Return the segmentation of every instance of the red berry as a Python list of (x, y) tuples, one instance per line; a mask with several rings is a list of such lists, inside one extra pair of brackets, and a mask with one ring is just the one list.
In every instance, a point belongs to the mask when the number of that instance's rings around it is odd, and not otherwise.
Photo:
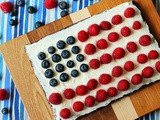
[(132, 71), (134, 68), (134, 63), (131, 61), (127, 61), (124, 65), (124, 69), (127, 71)]
[(69, 109), (67, 108), (65, 108), (60, 111), (60, 116), (64, 119), (66, 119), (70, 117), (71, 115), (71, 113)]
[(85, 42), (89, 37), (88, 33), (86, 31), (82, 30), (78, 32), (78, 38), (80, 42)]
[(142, 64), (146, 63), (148, 59), (146, 55), (144, 54), (139, 54), (137, 57), (137, 59), (138, 63)]
[(70, 99), (74, 98), (75, 94), (75, 91), (73, 89), (69, 88), (67, 89), (65, 89), (65, 91), (63, 93), (65, 97), (65, 98)]
[(157, 61), (155, 65), (156, 70), (160, 73), (160, 61)]
[(99, 78), (99, 82), (104, 85), (105, 85), (111, 82), (112, 78), (111, 75), (107, 74), (101, 74)]
[(112, 60), (112, 58), (110, 54), (106, 53), (104, 54), (100, 57), (100, 60), (102, 64), (107, 64), (111, 62)]
[(92, 43), (91, 45), (90, 43), (86, 45), (84, 51), (87, 55), (91, 55), (95, 53), (96, 52), (96, 48)]
[(51, 103), (55, 105), (57, 105), (61, 103), (62, 102), (62, 98), (60, 94), (58, 93), (52, 93), (49, 97), (50, 104)]
[(124, 26), (121, 30), (121, 35), (125, 37), (126, 37), (130, 36), (131, 32), (130, 28), (125, 26), (125, 28)]
[(106, 49), (108, 46), (108, 44), (106, 40), (105, 39), (102, 39), (98, 40), (96, 44), (97, 48), (102, 49)]
[(118, 24), (122, 23), (122, 17), (120, 15), (116, 15), (112, 17), (112, 20), (111, 20), (114, 25), (118, 25)]
[(129, 82), (125, 79), (123, 79), (119, 81), (117, 85), (118, 90), (123, 91), (124, 91), (128, 90), (130, 86)]
[(112, 54), (113, 58), (116, 59), (120, 59), (124, 57), (125, 55), (125, 50), (123, 48), (119, 47), (115, 49), (114, 50)]
[(117, 89), (114, 87), (109, 87), (107, 91), (107, 95), (111, 97), (113, 97), (117, 95)]
[(136, 74), (132, 76), (131, 80), (132, 84), (137, 85), (141, 83), (143, 78), (140, 74)]
[(108, 39), (110, 42), (116, 42), (119, 38), (119, 34), (115, 32), (111, 32), (110, 34), (109, 32)]
[(83, 110), (84, 109), (84, 105), (81, 101), (77, 101), (73, 103), (73, 108), (75, 112), (78, 112)]
[(100, 24), (101, 29), (104, 30), (110, 30), (111, 29), (111, 25), (110, 22), (106, 21), (102, 21)]
[(142, 73), (141, 73), (144, 78), (151, 78), (153, 76), (154, 72), (153, 68), (149, 66), (145, 67), (142, 71)]
[(0, 89), (0, 101), (2, 101), (8, 98), (8, 94), (6, 90), (7, 89)]
[(84, 85), (80, 85), (78, 86), (77, 86), (76, 90), (76, 94), (80, 95), (78, 96), (83, 96), (83, 95), (87, 94), (87, 87)]
[(91, 96), (87, 96), (85, 99), (85, 104), (87, 107), (91, 107), (94, 106), (95, 102), (95, 97)]
[(155, 50), (151, 50), (148, 54), (148, 58), (151, 59), (157, 59), (159, 57), (159, 53)]
[(100, 27), (96, 24), (93, 24), (89, 26), (87, 31), (90, 36), (94, 36), (98, 35), (100, 31)]
[(141, 27), (141, 23), (138, 21), (134, 21), (133, 25), (132, 26), (133, 29), (136, 30), (140, 29)]
[(57, 4), (56, 0), (45, 0), (44, 4), (45, 8), (50, 9), (54, 8), (58, 5)]
[(11, 2), (7, 1), (8, 2), (4, 2), (0, 4), (0, 8), (4, 13), (8, 13), (12, 11), (13, 7), (13, 4)]
[(137, 46), (135, 42), (128, 42), (126, 46), (126, 49), (131, 53), (132, 53), (136, 52), (137, 48)]
[(98, 83), (96, 79), (90, 79), (87, 84), (87, 88), (90, 90), (93, 90), (97, 87)]
[(107, 98), (107, 92), (104, 90), (101, 89), (97, 91), (96, 96), (96, 100), (99, 102), (104, 102)]
[(135, 13), (135, 10), (132, 8), (131, 7), (127, 8), (124, 12), (124, 16), (127, 18), (129, 18), (134, 17)]
[(114, 77), (118, 77), (122, 75), (123, 71), (123, 69), (119, 66), (115, 66), (112, 70), (112, 76)]
[(94, 59), (90, 60), (89, 64), (92, 69), (98, 69), (100, 66), (100, 61), (97, 59)]
[(139, 40), (139, 44), (143, 46), (147, 46), (150, 45), (151, 41), (151, 37), (148, 35), (144, 35), (140, 37)]

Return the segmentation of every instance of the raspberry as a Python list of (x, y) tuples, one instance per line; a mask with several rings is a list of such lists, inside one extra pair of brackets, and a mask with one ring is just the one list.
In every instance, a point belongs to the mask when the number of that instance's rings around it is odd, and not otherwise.
[(118, 24), (122, 23), (122, 17), (120, 15), (116, 15), (112, 17), (112, 20), (111, 20), (114, 25), (118, 25)]
[(46, 9), (51, 9), (56, 7), (57, 5), (57, 4), (56, 0), (45, 0), (44, 5)]
[(102, 39), (98, 40), (96, 44), (97, 48), (102, 49), (106, 49), (108, 46), (108, 44), (106, 40), (105, 39)]
[(104, 54), (100, 57), (100, 60), (102, 64), (107, 64), (111, 62), (112, 60), (112, 58), (110, 54), (106, 53)]
[(97, 59), (94, 59), (90, 60), (89, 64), (92, 69), (98, 69), (100, 66), (100, 61)]
[(128, 42), (126, 46), (126, 49), (131, 53), (132, 53), (136, 52), (137, 48), (137, 46), (135, 42)]
[(153, 68), (149, 66), (145, 67), (142, 71), (142, 73), (141, 73), (144, 78), (151, 78), (153, 76), (154, 72)]
[(134, 17), (135, 13), (135, 10), (132, 8), (131, 7), (127, 8), (124, 12), (124, 16), (127, 18), (129, 18)]
[(104, 102), (107, 98), (107, 92), (104, 90), (101, 89), (97, 91), (96, 94), (96, 100), (99, 102)]
[(81, 101), (77, 101), (73, 103), (73, 108), (75, 112), (78, 112), (83, 110), (84, 109), (84, 105)]
[(116, 42), (119, 38), (119, 34), (115, 32), (111, 32), (108, 36), (108, 40), (111, 42)]
[(122, 75), (123, 71), (123, 69), (119, 66), (115, 66), (112, 70), (112, 76), (114, 77), (118, 77)]
[(90, 90), (93, 90), (97, 87), (98, 83), (96, 79), (90, 79), (87, 84), (87, 88)]
[(117, 95), (117, 89), (114, 87), (109, 87), (107, 91), (107, 95), (111, 97), (113, 97)]
[(9, 2), (4, 2), (0, 4), (0, 8), (4, 13), (8, 13), (12, 11), (13, 7), (13, 4), (12, 3), (8, 1)]
[(115, 49), (114, 50), (112, 54), (113, 58), (116, 59), (120, 59), (124, 57), (125, 55), (125, 50), (123, 48), (119, 47)]
[(69, 109), (67, 108), (65, 108), (60, 111), (60, 116), (64, 119), (66, 119), (70, 117), (71, 115), (71, 113)]
[(58, 93), (52, 93), (49, 97), (50, 104), (51, 103), (55, 105), (57, 105), (61, 103), (62, 102), (62, 98), (60, 94)]
[(160, 61), (157, 61), (155, 65), (156, 70), (160, 73)]
[(104, 85), (105, 85), (111, 82), (111, 78), (112, 79), (110, 75), (108, 74), (101, 74), (99, 78), (99, 82)]
[(87, 107), (91, 107), (94, 106), (95, 102), (95, 97), (91, 96), (87, 96), (85, 99), (85, 104)]
[(90, 43), (86, 45), (84, 51), (87, 55), (91, 55), (95, 53), (96, 52), (96, 48), (92, 43), (91, 45)]
[(124, 91), (128, 90), (130, 86), (129, 82), (125, 79), (123, 79), (119, 81), (117, 85), (118, 90), (123, 91)]
[(138, 63), (142, 64), (146, 63), (148, 59), (146, 55), (144, 54), (139, 54), (137, 57), (137, 59)]
[(157, 59), (159, 57), (159, 53), (155, 50), (151, 50), (148, 54), (148, 58), (151, 59)]
[(2, 101), (8, 98), (8, 94), (6, 90), (7, 89), (0, 89), (0, 101)]
[(139, 40), (139, 44), (143, 46), (147, 46), (150, 45), (151, 41), (151, 37), (148, 35), (144, 35), (140, 37)]
[(126, 37), (130, 36), (131, 32), (130, 28), (125, 26), (125, 28), (124, 26), (121, 30), (121, 35), (125, 37)]
[(140, 74), (136, 74), (132, 76), (131, 80), (132, 84), (137, 85), (141, 83), (143, 78)]
[(133, 25), (132, 26), (133, 29), (136, 30), (140, 29), (141, 27), (141, 23), (138, 21), (134, 21)]
[(127, 71), (132, 71), (134, 68), (134, 63), (131, 61), (127, 61), (124, 65), (124, 69)]
[(75, 94), (74, 90), (70, 88), (66, 89), (65, 90), (63, 93), (65, 97), (65, 98), (70, 99), (74, 98)]
[(106, 21), (102, 21), (100, 24), (101, 29), (104, 30), (110, 30), (112, 26), (111, 26), (110, 22)]
[(76, 94), (80, 95), (78, 96), (83, 96), (83, 95), (87, 94), (87, 87), (84, 85), (80, 85), (78, 86), (77, 86), (76, 90)]
[(100, 27), (96, 24), (93, 24), (89, 26), (87, 31), (90, 36), (94, 36), (98, 35), (100, 31)]
[(89, 37), (88, 33), (86, 31), (82, 30), (78, 32), (78, 38), (80, 42), (85, 42)]

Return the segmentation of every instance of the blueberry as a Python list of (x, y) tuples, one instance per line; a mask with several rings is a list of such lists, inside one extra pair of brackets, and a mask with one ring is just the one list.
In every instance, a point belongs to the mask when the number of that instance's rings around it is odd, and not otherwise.
[(10, 25), (13, 26), (17, 25), (18, 23), (18, 21), (13, 19), (12, 18), (9, 22)]
[(51, 46), (48, 48), (48, 53), (52, 54), (55, 53), (56, 50), (55, 47)]
[(8, 114), (9, 112), (10, 111), (6, 108), (4, 108), (1, 110), (2, 114)]
[(54, 74), (54, 73), (51, 69), (47, 69), (45, 72), (45, 77), (48, 78), (52, 78)]
[(52, 57), (52, 61), (57, 63), (57, 62), (61, 61), (61, 59), (60, 55), (56, 54), (55, 53)]
[(80, 67), (80, 71), (83, 72), (87, 72), (89, 68), (87, 64), (81, 64)]
[(67, 50), (63, 50), (61, 54), (62, 58), (66, 59), (70, 57), (70, 52)]
[(84, 60), (84, 56), (82, 54), (78, 54), (76, 57), (77, 61), (82, 62)]
[(45, 53), (44, 52), (40, 52), (39, 54), (38, 52), (38, 57), (40, 60), (44, 60), (46, 57)]
[(56, 45), (57, 45), (57, 48), (60, 49), (64, 49), (66, 45), (66, 43), (64, 41), (60, 40), (59, 40)]
[(62, 0), (59, 4), (60, 9), (65, 9), (69, 8), (69, 4), (67, 2), (63, 1)]
[(61, 64), (57, 64), (55, 68), (57, 72), (61, 72), (64, 71), (64, 66)]
[(38, 11), (37, 10), (35, 7), (31, 6), (29, 6), (27, 10), (28, 10), (28, 13), (32, 14)]
[(75, 43), (75, 38), (73, 36), (69, 36), (69, 38), (68, 36), (66, 40), (67, 44), (71, 45)]
[(71, 50), (73, 52), (71, 53), (78, 54), (80, 52), (80, 48), (77, 46), (73, 46)]
[(77, 77), (79, 74), (79, 72), (75, 69), (71, 71), (71, 76), (73, 77)]
[(18, 10), (14, 10), (10, 12), (10, 15), (11, 17), (19, 15), (18, 14)]
[(74, 67), (74, 62), (71, 60), (70, 59), (67, 63), (67, 67), (71, 68)]
[(61, 14), (61, 17), (67, 16), (68, 15), (68, 11), (61, 11), (60, 16)]
[(21, 0), (18, 0), (16, 4), (17, 4), (17, 6), (21, 7), (25, 5), (25, 2)]
[(44, 23), (43, 23), (39, 21), (35, 23), (35, 28), (38, 28), (44, 25)]
[(58, 81), (55, 79), (51, 79), (49, 82), (50, 86), (54, 87), (58, 85)]
[(64, 73), (63, 72), (60, 76), (60, 80), (63, 82), (66, 82), (69, 78), (68, 74)]
[(43, 60), (41, 64), (42, 67), (45, 68), (49, 68), (50, 66), (50, 65), (49, 61), (45, 60)]

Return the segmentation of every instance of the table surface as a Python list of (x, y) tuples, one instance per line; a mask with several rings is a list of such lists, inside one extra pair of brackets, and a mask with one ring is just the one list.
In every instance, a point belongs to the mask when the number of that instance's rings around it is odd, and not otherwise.
[[(18, 11), (18, 16), (12, 18), (14, 19), (18, 19), (19, 23), (17, 26), (12, 27), (9, 25), (9, 21), (11, 18), (9, 14), (3, 14), (1, 10), (0, 12), (0, 42), (1, 44), (23, 34), (35, 29), (34, 24), (35, 22), (40, 21), (44, 22), (46, 24), (60, 18), (60, 14), (61, 10), (58, 7), (54, 9), (50, 10), (46, 10), (43, 5), (43, 0), (24, 0), (27, 4), (23, 7), (19, 8), (15, 6)], [(4, 108), (5, 107), (9, 109), (10, 113), (6, 115), (2, 115), (0, 112), (0, 120), (10, 120), (14, 119), (19, 120), (28, 120), (29, 118), (23, 104), (15, 87), (11, 77), (7, 68), (1, 55), (0, 56), (0, 89), (4, 88), (8, 91), (9, 95), (9, 99), (4, 101), (5, 102), (0, 102), (0, 109)], [(79, 0), (75, 1), (71, 0), (63, 0), (69, 3), (70, 4), (70, 8), (68, 10), (69, 13), (72, 13), (78, 10), (93, 4), (101, 0)], [(140, 119), (144, 120), (160, 120), (160, 110), (157, 110), (147, 115), (140, 118)], [(31, 15), (26, 12), (28, 6), (34, 6), (38, 9), (37, 13)], [(160, 0), (155, 0), (152, 2), (154, 2), (159, 13), (160, 15)], [(8, 0), (11, 1), (14, 5), (17, 0)], [(5, 1), (7, 0), (0, 0), (0, 3)], [(57, 2), (63, 1), (61, 0), (57, 0), (59, 1)]]

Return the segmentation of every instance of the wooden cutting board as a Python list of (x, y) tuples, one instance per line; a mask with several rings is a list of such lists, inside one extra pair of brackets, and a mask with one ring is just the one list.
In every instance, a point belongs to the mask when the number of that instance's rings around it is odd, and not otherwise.
[[(49, 120), (54, 119), (52, 111), (50, 106), (47, 101), (44, 93), (42, 88), (39, 83), (34, 73), (33, 69), (31, 65), (28, 57), (24, 50), (24, 46), (27, 44), (31, 44), (50, 34), (55, 33), (55, 32), (73, 24), (84, 19), (94, 15), (103, 11), (109, 9), (122, 3), (130, 1), (131, 0), (102, 0), (102, 1), (86, 8), (55, 21), (42, 27), (23, 35), (8, 42), (0, 46), (0, 49), (16, 86), (27, 111), (29, 116), (30, 116), (31, 120)], [(114, 102), (108, 106), (107, 106), (78, 119), (89, 120), (118, 120), (116, 119), (124, 120), (128, 120), (135, 119), (143, 115), (159, 108), (160, 108), (160, 81), (153, 84), (143, 88), (136, 92), (121, 99)], [(144, 18), (150, 26), (150, 30), (157, 40), (160, 40), (160, 18), (151, 0), (133, 0), (134, 2), (141, 10)]]

